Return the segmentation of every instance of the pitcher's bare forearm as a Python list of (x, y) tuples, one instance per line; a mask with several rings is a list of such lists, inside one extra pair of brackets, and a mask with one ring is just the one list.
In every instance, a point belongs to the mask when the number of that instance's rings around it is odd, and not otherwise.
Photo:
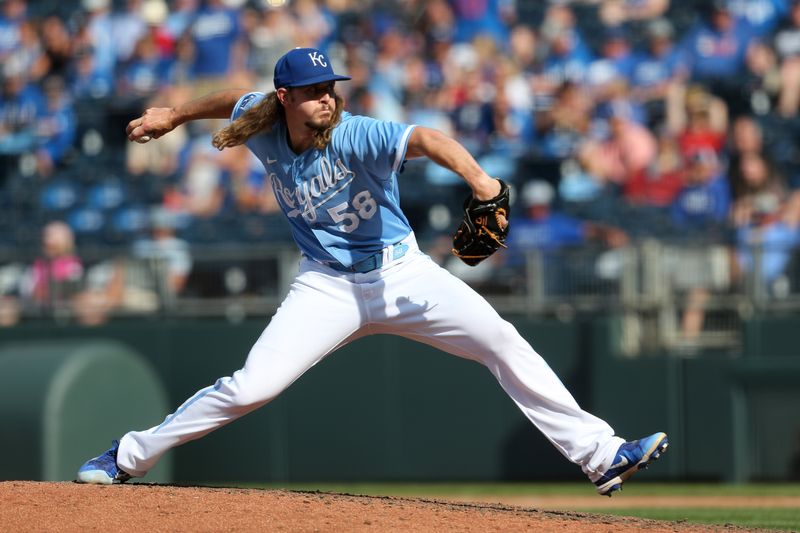
[(498, 195), (501, 187), (499, 182), (487, 174), (468, 151), (458, 142), (435, 129), (418, 126), (413, 131), (409, 139), (406, 156), (410, 159), (423, 156), (427, 157), (439, 165), (452, 171), (462, 177), (472, 190), (475, 197), (480, 200), (488, 200)]
[(126, 129), (129, 140), (135, 141), (147, 136), (154, 138), (159, 138), (180, 125), (194, 120), (222, 118), (229, 118), (236, 103), (249, 90), (243, 89), (228, 89), (210, 94), (174, 107), (150, 108), (145, 111), (142, 116), (131, 121)]
[(250, 91), (246, 89), (229, 89), (212, 93), (197, 99), (180, 105), (173, 108), (175, 120), (177, 121), (176, 126), (190, 121), (202, 119), (225, 118), (229, 118), (237, 101), (245, 94)]

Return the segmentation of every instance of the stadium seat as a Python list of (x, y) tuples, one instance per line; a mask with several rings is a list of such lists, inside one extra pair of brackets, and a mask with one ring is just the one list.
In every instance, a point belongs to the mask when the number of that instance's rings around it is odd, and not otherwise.
[(71, 227), (79, 239), (84, 238), (93, 237), (100, 234), (105, 226), (106, 218), (102, 211), (92, 206), (80, 206), (70, 211), (67, 216), (67, 222)]
[(149, 208), (138, 204), (132, 205), (124, 205), (114, 211), (110, 215), (110, 222), (107, 229), (106, 236), (107, 240), (116, 243), (128, 242), (144, 233), (147, 230), (149, 222)]
[(101, 182), (91, 187), (88, 191), (86, 196), (87, 204), (92, 207), (105, 211), (115, 209), (121, 206), (125, 202), (127, 195), (126, 187), (117, 179), (112, 178)]
[(81, 192), (78, 186), (72, 181), (65, 179), (58, 179), (43, 187), (39, 197), (39, 207), (45, 211), (61, 211), (71, 209), (77, 204), (81, 197)]

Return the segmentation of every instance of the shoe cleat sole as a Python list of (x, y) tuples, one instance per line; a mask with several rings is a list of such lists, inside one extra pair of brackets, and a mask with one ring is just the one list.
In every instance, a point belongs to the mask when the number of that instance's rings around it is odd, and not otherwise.
[(105, 471), (99, 470), (87, 471), (79, 472), (76, 481), (80, 483), (110, 485), (115, 482)]
[(598, 491), (600, 495), (611, 497), (613, 492), (622, 491), (622, 484), (630, 478), (635, 473), (648, 467), (651, 462), (658, 460), (668, 447), (668, 441), (666, 435), (662, 433), (663, 437), (656, 445), (645, 453), (635, 467), (630, 468), (612, 480), (613, 485), (609, 488), (602, 492)]

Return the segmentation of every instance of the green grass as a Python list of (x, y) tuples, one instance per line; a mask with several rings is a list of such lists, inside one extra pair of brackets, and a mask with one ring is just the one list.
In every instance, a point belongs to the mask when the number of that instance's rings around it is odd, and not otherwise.
[[(346, 483), (293, 483), (289, 484), (258, 485), (262, 488), (278, 488), (300, 491), (317, 491), (337, 493), (387, 496), (442, 498), (451, 497), (482, 498), (516, 496), (591, 496), (595, 494), (592, 486), (585, 483)], [(745, 527), (792, 531), (800, 531), (800, 508), (750, 508), (746, 507), (686, 508), (604, 508), (601, 504), (602, 498), (598, 497), (598, 505), (579, 509), (586, 512), (705, 524), (730, 524)], [(628, 496), (777, 496), (800, 497), (800, 484), (751, 484), (735, 485), (713, 484), (671, 484), (638, 482), (616, 498)]]
[[(315, 490), (327, 492), (344, 492), (352, 494), (409, 496), (444, 496), (448, 495), (465, 496), (473, 495), (480, 496), (500, 495), (504, 496), (545, 495), (580, 496), (595, 494), (593, 486), (588, 483), (486, 483), (475, 482), (453, 483), (322, 483), (285, 483), (266, 485), (260, 484), (259, 487), (280, 488), (291, 490)], [(761, 483), (734, 485), (697, 483), (693, 484), (661, 483), (638, 482), (625, 491), (625, 494), (645, 496), (785, 496), (800, 497), (800, 484), (792, 483)]]
[(784, 508), (748, 508), (683, 508), (679, 509), (663, 508), (631, 508), (609, 509), (591, 508), (582, 510), (589, 512), (646, 518), (659, 520), (680, 521), (708, 524), (729, 524), (745, 527), (794, 531), (800, 529), (800, 509)]

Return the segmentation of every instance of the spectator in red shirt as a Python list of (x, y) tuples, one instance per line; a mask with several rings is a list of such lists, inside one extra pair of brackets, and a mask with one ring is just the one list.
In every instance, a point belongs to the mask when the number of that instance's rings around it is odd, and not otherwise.
[(666, 134), (658, 137), (658, 147), (656, 155), (651, 164), (634, 173), (628, 181), (623, 185), (623, 194), (627, 201), (635, 205), (661, 208), (670, 206), (682, 188), (684, 168), (683, 161), (678, 144), (675, 138)]
[(728, 120), (728, 111), (726, 105), (718, 98), (714, 97), (703, 89), (696, 86), (688, 89), (682, 103), (670, 102), (668, 113), (668, 125), (670, 132), (676, 134), (681, 151), (684, 157), (699, 151), (711, 150), (719, 156), (725, 144)]

